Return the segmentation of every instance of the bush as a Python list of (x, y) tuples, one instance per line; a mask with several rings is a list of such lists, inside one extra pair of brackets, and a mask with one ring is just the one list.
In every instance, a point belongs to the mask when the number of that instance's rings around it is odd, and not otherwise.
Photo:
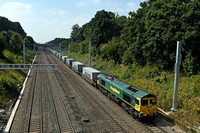
[(122, 73), (120, 78), (123, 80), (129, 79), (132, 75), (132, 73), (130, 69), (127, 69)]
[(162, 74), (162, 75), (154, 78), (155, 82), (161, 83), (165, 83), (167, 80), (166, 74)]
[(191, 50), (189, 53), (188, 51), (186, 58), (183, 63), (183, 69), (184, 73), (188, 76), (190, 76), (194, 74), (195, 74), (195, 59), (192, 55)]
[(0, 102), (0, 106), (1, 106), (9, 99), (17, 95), (18, 95), (17, 86), (18, 82), (17, 84), (17, 81), (12, 78), (8, 75), (9, 76), (1, 75), (0, 78), (0, 98), (1, 96)]
[(148, 70), (147, 74), (146, 79), (149, 78), (153, 78), (157, 76), (158, 75), (158, 71), (155, 67), (153, 70)]
[(132, 56), (132, 52), (128, 50), (126, 51), (125, 51), (122, 57), (122, 63), (125, 65), (132, 64), (133, 63)]
[(116, 65), (114, 60), (110, 60), (109, 63), (109, 67), (112, 68), (110, 67), (115, 67), (115, 65)]
[(96, 69), (101, 71), (102, 70), (104, 69), (104, 65), (105, 64), (101, 63), (97, 65), (96, 68)]

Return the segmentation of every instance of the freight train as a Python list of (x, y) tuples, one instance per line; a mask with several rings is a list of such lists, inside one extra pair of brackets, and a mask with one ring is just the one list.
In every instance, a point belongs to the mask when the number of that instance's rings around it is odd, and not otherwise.
[(48, 50), (76, 72), (81, 75), (82, 75), (84, 79), (85, 79), (107, 96), (118, 104), (123, 108), (130, 114), (137, 119), (146, 119), (155, 118), (157, 115), (157, 97), (151, 94), (133, 86), (129, 84), (111, 76), (103, 73), (95, 69), (90, 67), (85, 67), (84, 63), (77, 62), (73, 59), (67, 57), (58, 52), (48, 48)]

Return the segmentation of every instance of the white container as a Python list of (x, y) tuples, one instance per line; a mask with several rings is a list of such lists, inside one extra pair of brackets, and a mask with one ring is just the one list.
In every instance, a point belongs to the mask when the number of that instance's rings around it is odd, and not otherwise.
[(58, 59), (61, 53), (57, 53), (57, 54)]
[(72, 62), (72, 68), (76, 70), (77, 71), (82, 73), (83, 66), (84, 68), (85, 66), (83, 63), (79, 62)]
[(89, 67), (83, 67), (83, 71), (82, 74), (87, 78), (93, 81), (96, 81), (97, 79), (98, 74), (101, 74), (101, 72), (93, 68)]
[(65, 62), (67, 61), (65, 60), (69, 57), (67, 56), (62, 56), (62, 61)]

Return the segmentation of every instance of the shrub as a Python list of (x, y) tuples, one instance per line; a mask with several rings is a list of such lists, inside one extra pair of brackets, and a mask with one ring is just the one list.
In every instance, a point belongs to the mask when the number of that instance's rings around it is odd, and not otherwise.
[(155, 67), (153, 70), (148, 70), (147, 74), (146, 79), (149, 78), (153, 78), (157, 76), (158, 75), (158, 71)]
[(129, 79), (131, 77), (132, 73), (130, 69), (127, 69), (122, 73), (120, 78), (123, 80)]
[(154, 78), (154, 81), (160, 83), (165, 83), (167, 80), (166, 74), (162, 74), (162, 75)]
[(125, 65), (132, 64), (133, 63), (132, 56), (132, 52), (128, 50), (126, 51), (125, 51), (122, 57), (122, 63)]
[(189, 53), (188, 51), (186, 58), (183, 63), (183, 69), (184, 73), (188, 76), (190, 76), (194, 74), (195, 74), (195, 59), (192, 55), (191, 50)]
[(115, 66), (116, 65), (114, 60), (110, 60), (109, 62), (109, 66), (110, 68)]
[(105, 64), (101, 63), (97, 65), (96, 68), (98, 70), (103, 70), (104, 69), (104, 65)]

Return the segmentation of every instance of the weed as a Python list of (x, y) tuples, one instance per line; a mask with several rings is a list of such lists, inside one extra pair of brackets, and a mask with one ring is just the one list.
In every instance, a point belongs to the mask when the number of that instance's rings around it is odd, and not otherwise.
[(153, 78), (157, 76), (158, 74), (158, 70), (154, 68), (153, 70), (148, 70), (147, 74), (146, 79), (151, 78)]
[(116, 65), (114, 60), (110, 60), (109, 63), (109, 67), (111, 68), (116, 66), (114, 65)]

